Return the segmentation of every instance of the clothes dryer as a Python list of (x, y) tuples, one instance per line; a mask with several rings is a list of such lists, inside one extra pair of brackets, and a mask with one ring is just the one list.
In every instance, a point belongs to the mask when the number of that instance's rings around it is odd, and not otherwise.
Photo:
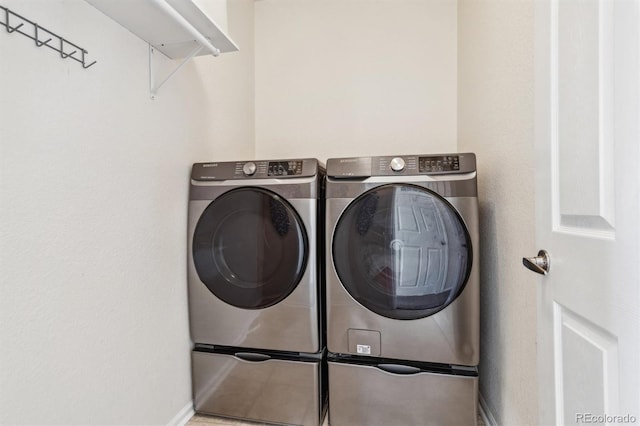
[(319, 425), (326, 410), (326, 366), (323, 326), (324, 267), (318, 254), (323, 252), (323, 195), (325, 168), (315, 159), (196, 163), (192, 168), (189, 207), (188, 240), (188, 283), (190, 332), (194, 345), (192, 353), (192, 378), (195, 412), (268, 423), (304, 425)]
[(188, 239), (188, 277), (190, 328), (193, 342), (226, 346), (315, 353), (322, 351), (321, 300), (321, 270), (318, 266), (318, 245), (322, 243), (318, 218), (322, 207), (321, 199), (325, 169), (316, 159), (197, 163), (192, 168), (189, 208)]
[[(479, 284), (478, 261), (479, 234), (475, 155), (471, 153), (393, 156), (328, 159), (327, 166), (326, 209), (327, 303), (327, 346), (329, 353), (330, 424), (337, 426), (365, 421), (367, 425), (384, 424), (394, 415), (398, 424), (475, 424), (477, 409), (477, 366), (479, 359)], [(367, 395), (353, 395), (357, 388), (367, 388)]]

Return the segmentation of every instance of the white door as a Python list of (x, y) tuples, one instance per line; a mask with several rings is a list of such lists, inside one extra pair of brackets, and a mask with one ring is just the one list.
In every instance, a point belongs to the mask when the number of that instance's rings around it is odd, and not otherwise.
[(640, 6), (638, 0), (537, 0), (535, 13), (536, 95), (536, 227), (538, 248), (550, 253), (549, 275), (539, 277), (538, 338), (541, 424), (594, 424), (640, 423), (640, 132), (640, 66)]

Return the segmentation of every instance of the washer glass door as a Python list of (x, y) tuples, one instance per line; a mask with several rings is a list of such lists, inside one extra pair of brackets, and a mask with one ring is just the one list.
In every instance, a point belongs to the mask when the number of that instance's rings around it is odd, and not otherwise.
[(308, 245), (306, 232), (300, 218), (291, 205), (275, 193), (261, 188), (244, 187), (229, 191), (210, 203), (201, 216), (195, 228), (192, 247), (195, 268), (200, 279), (214, 295), (233, 306), (251, 309), (265, 308), (281, 301), (293, 291), (303, 276), (307, 260)]
[(338, 221), (333, 236), (333, 260), (337, 274), (342, 284), (355, 300), (370, 310), (386, 317), (397, 319), (416, 319), (434, 314), (453, 302), (462, 291), (468, 279), (472, 263), (472, 250), (470, 238), (462, 219), (451, 204), (434, 192), (424, 188), (412, 185), (393, 184), (380, 186), (366, 192), (349, 204)]

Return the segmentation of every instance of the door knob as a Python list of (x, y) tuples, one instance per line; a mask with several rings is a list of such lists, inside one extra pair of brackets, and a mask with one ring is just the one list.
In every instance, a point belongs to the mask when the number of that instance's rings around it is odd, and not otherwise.
[(522, 259), (523, 265), (532, 271), (546, 276), (549, 271), (550, 267), (550, 258), (549, 253), (545, 250), (540, 250), (537, 256), (529, 258), (523, 257)]

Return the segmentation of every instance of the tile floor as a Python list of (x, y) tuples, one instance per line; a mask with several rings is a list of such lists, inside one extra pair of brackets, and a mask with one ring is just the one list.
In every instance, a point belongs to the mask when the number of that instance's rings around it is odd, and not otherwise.
[[(187, 424), (187, 426), (249, 426), (264, 425), (264, 423), (259, 423), (229, 419), (217, 417), (207, 416), (196, 414), (191, 418)], [(485, 426), (485, 424), (482, 420), (480, 416), (478, 416), (478, 426)], [(322, 426), (329, 426), (328, 421), (328, 416), (326, 416)]]

